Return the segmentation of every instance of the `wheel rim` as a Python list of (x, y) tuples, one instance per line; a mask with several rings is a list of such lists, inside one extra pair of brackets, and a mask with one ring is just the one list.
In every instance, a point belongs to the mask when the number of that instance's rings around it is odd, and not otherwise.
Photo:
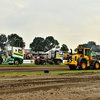
[(82, 65), (83, 70), (84, 69), (86, 68), (86, 64), (84, 62)]
[(96, 63), (96, 68), (99, 68), (99, 63)]
[(17, 66), (19, 63), (19, 61), (16, 60), (15, 63)]

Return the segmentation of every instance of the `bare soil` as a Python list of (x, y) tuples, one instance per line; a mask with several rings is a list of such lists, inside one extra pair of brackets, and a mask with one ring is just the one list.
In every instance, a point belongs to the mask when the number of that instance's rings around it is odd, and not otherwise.
[(6, 73), (19, 72), (38, 72), (46, 70), (53, 71), (57, 71), (70, 70), (68, 66), (61, 66), (57, 65), (59, 66), (37, 66), (29, 67), (31, 66), (27, 67), (22, 66), (24, 67), (0, 67), (0, 73)]
[[(34, 75), (29, 75), (11, 76), (0, 76), (0, 100), (99, 100), (100, 98), (100, 72), (91, 72), (87, 73), (75, 73), (57, 74), (52, 74)], [(8, 71), (9, 72), (10, 69), (9, 68), (13, 68), (11, 67), (2, 67), (0, 70), (4, 71), (4, 69), (2, 68), (8, 68)], [(27, 69), (28, 71), (30, 70), (26, 67), (20, 67), (25, 71), (24, 69)], [(47, 68), (41, 67), (43, 71), (44, 70)], [(53, 69), (56, 70), (57, 70), (54, 65)], [(11, 72), (16, 72), (14, 68), (13, 71), (10, 71)], [(68, 70), (69, 70), (69, 68), (65, 69)], [(5, 72), (7, 72), (7, 69), (6, 70)], [(20, 69), (19, 66), (18, 69)], [(34, 69), (33, 67), (32, 71)], [(63, 69), (62, 67), (61, 71)], [(59, 70), (59, 65), (58, 68)], [(18, 73), (18, 70), (17, 71)]]

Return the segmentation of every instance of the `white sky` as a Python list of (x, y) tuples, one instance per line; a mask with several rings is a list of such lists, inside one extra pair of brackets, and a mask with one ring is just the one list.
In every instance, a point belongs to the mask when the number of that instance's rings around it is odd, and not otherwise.
[(15, 33), (22, 37), (26, 44), (26, 47), (24, 48), (29, 48), (29, 44), (32, 42), (35, 37), (41, 37), (45, 38), (49, 36), (53, 36), (60, 44), (60, 47), (62, 44), (66, 44), (68, 46), (69, 50), (70, 48), (75, 49), (78, 45), (79, 44), (87, 43), (89, 41), (95, 41), (97, 45), (100, 45), (100, 36), (99, 38), (100, 30), (100, 0), (0, 0), (0, 33), (6, 34), (6, 36), (11, 35), (9, 34)]

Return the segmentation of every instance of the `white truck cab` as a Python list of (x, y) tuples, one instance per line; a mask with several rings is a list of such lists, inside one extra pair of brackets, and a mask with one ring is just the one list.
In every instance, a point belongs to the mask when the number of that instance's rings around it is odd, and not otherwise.
[(0, 64), (5, 63), (7, 63), (11, 65), (14, 64), (16, 65), (24, 63), (23, 62), (23, 52), (22, 48), (18, 47), (12, 47), (10, 46), (6, 48), (6, 53), (7, 54), (3, 55), (4, 54), (0, 55)]

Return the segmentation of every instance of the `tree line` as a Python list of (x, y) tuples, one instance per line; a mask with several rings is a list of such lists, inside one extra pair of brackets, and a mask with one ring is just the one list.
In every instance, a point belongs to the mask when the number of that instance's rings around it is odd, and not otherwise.
[[(41, 51), (45, 52), (51, 49), (56, 47), (57, 48), (58, 48), (62, 51), (69, 51), (69, 49), (66, 44), (62, 44), (62, 45), (60, 48), (58, 40), (54, 39), (54, 37), (53, 36), (49, 36), (44, 39), (43, 37), (35, 37), (31, 43), (30, 42), (29, 46), (31, 49), (32, 50), (36, 52)], [(24, 42), (22, 37), (21, 37), (16, 34), (11, 34), (7, 36), (5, 34), (1, 34), (0, 37), (0, 46), (1, 50), (4, 50), (6, 43), (7, 43), (12, 46), (19, 47), (25, 47), (25, 42)], [(96, 42), (92, 41), (88, 41), (90, 42), (84, 44), (80, 44), (76, 47), (80, 46), (79, 47), (83, 46), (81, 47), (88, 48), (92, 48), (92, 50), (96, 52), (100, 52), (100, 45), (97, 45)]]
[[(82, 46), (84, 48), (92, 48), (92, 51), (99, 52), (100, 52), (100, 45), (97, 45), (96, 42), (92, 41), (90, 41), (87, 43), (77, 45), (80, 47)], [(76, 49), (75, 48), (75, 50), (76, 50)]]
[[(66, 44), (62, 44), (62, 45), (61, 49), (59, 45), (59, 44), (58, 40), (54, 39), (54, 37), (53, 36), (49, 36), (44, 39), (43, 37), (35, 37), (31, 43), (30, 42), (29, 46), (31, 49), (32, 50), (36, 52), (40, 51), (44, 51), (45, 52), (51, 49), (57, 47), (55, 48), (60, 48), (60, 49), (60, 50), (64, 51), (68, 51), (69, 50)], [(0, 37), (0, 46), (1, 50), (5, 50), (4, 49), (7, 42), (10, 46), (21, 47), (25, 47), (25, 42), (24, 42), (22, 37), (21, 37), (16, 34), (11, 34), (7, 36), (5, 34), (1, 34)]]

